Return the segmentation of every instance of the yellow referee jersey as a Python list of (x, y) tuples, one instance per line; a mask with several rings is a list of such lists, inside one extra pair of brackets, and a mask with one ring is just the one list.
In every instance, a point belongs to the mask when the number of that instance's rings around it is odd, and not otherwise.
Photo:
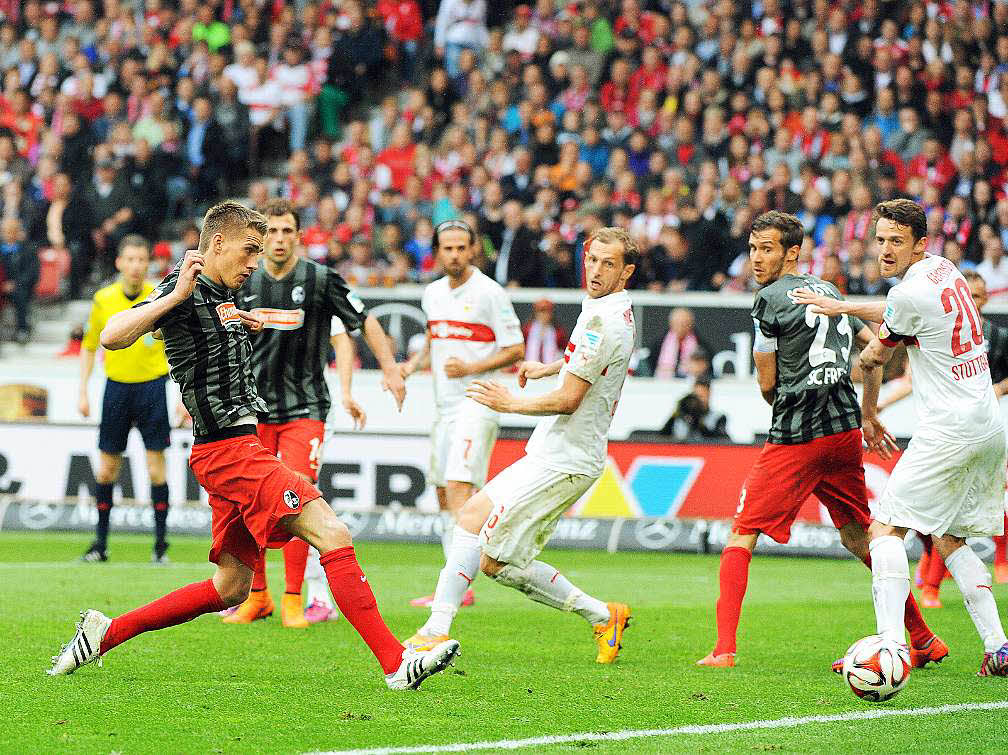
[[(126, 349), (105, 352), (105, 369), (107, 377), (112, 380), (125, 383), (138, 383), (154, 380), (167, 374), (168, 369), (163, 342), (155, 339), (148, 333)], [(139, 295), (131, 300), (124, 294), (121, 283), (117, 282), (101, 289), (94, 296), (90, 316), (81, 347), (97, 352), (101, 332), (112, 315), (130, 308), (137, 302), (149, 296), (155, 286), (145, 281)]]

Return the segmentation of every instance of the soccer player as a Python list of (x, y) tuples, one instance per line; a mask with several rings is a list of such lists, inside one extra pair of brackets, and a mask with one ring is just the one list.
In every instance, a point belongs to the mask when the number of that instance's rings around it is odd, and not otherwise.
[[(167, 540), (168, 488), (166, 482), (164, 450), (170, 445), (170, 427), (166, 397), (167, 362), (163, 343), (147, 335), (125, 349), (105, 351), (106, 382), (99, 427), (99, 465), (95, 476), (98, 517), (95, 539), (80, 559), (86, 562), (104, 562), (108, 560), (107, 545), (114, 486), (119, 477), (123, 454), (131, 427), (139, 428), (145, 447), (155, 528), (155, 540), (151, 560), (156, 563), (166, 563)], [(102, 330), (111, 317), (150, 295), (154, 286), (146, 281), (150, 258), (150, 244), (140, 235), (126, 235), (119, 244), (115, 264), (119, 277), (116, 282), (97, 291), (94, 297), (80, 355), (80, 383), (78, 408), (81, 416), (87, 418), (91, 413), (88, 389)]]
[(496, 381), (476, 379), (468, 387), (467, 396), (495, 411), (542, 416), (526, 447), (526, 455), (497, 475), (462, 506), (444, 569), (440, 574), (429, 619), (406, 644), (421, 650), (445, 642), (462, 598), (479, 569), (499, 583), (525, 593), (531, 599), (557, 609), (576, 613), (592, 624), (600, 664), (615, 661), (631, 609), (624, 603), (606, 603), (583, 593), (553, 567), (535, 559), (552, 534), (561, 515), (587, 491), (602, 474), (606, 457), (608, 431), (626, 375), (635, 339), (634, 317), (625, 285), (639, 260), (639, 250), (626, 232), (618, 228), (603, 228), (597, 231), (583, 253), (588, 293), (563, 358), (553, 363), (524, 362), (518, 370), (519, 385), (525, 387), (527, 380), (558, 375), (555, 390), (535, 398), (514, 396)]
[[(845, 547), (866, 564), (870, 563), (866, 531), (871, 522), (862, 462), (862, 440), (857, 399), (850, 377), (850, 354), (855, 340), (867, 344), (872, 331), (855, 317), (817, 315), (795, 300), (795, 290), (809, 289), (823, 297), (840, 298), (840, 292), (832, 285), (812, 276), (797, 273), (797, 261), (804, 234), (798, 217), (774, 210), (760, 215), (752, 224), (749, 240), (749, 254), (756, 282), (762, 287), (755, 297), (752, 314), (756, 326), (753, 353), (761, 394), (773, 408), (769, 439), (743, 485), (730, 537), (720, 557), (720, 593), (716, 608), (717, 640), (714, 650), (696, 664), (711, 667), (734, 667), (736, 656), (736, 635), (753, 552), (760, 532), (780, 543), (788, 543), (792, 524), (804, 501), (814, 493), (830, 514)], [(913, 640), (912, 656), (915, 667), (945, 658), (949, 649), (927, 627), (912, 596), (905, 596), (905, 619)]]
[[(264, 329), (253, 337), (252, 365), (259, 394), (268, 409), (258, 415), (258, 435), (266, 449), (310, 483), (317, 483), (325, 432), (325, 423), (331, 404), (325, 373), (331, 344), (336, 350), (341, 378), (344, 408), (358, 424), (366, 418), (362, 409), (353, 399), (349, 388), (354, 348), (347, 331), (361, 330), (383, 369), (383, 385), (391, 390), (400, 409), (406, 389), (386, 335), (376, 318), (366, 314), (363, 303), (339, 274), (298, 254), (299, 217), (294, 206), (286, 200), (276, 199), (262, 209), (267, 222), (264, 260), (238, 293), (239, 302), (264, 322)], [(309, 627), (302, 605), (302, 589), (309, 552), (308, 542), (294, 537), (283, 549), (286, 583), (282, 604), (282, 624), (290, 629)], [(246, 624), (273, 614), (274, 603), (267, 588), (264, 551), (262, 560), (256, 565), (249, 597), (232, 613), (223, 617), (225, 623)], [(326, 590), (314, 586), (309, 616), (317, 621), (338, 618)]]
[[(443, 526), (442, 543), (445, 558), (449, 553), (452, 533), (461, 507), (486, 481), (490, 457), (499, 431), (499, 414), (467, 397), (465, 391), (474, 380), (493, 377), (502, 369), (520, 361), (524, 355), (524, 338), (513, 305), (502, 287), (471, 264), (476, 247), (476, 235), (465, 221), (450, 220), (436, 226), (433, 242), (434, 250), (446, 274), (427, 286), (420, 304), (428, 319), (426, 345), (401, 366), (403, 375), (408, 377), (429, 360), (432, 366), (437, 416), (432, 432), (429, 478), (435, 487), (440, 508), (451, 515), (451, 523)], [(429, 606), (434, 595), (411, 600), (412, 605)], [(472, 604), (472, 590), (467, 590), (462, 605)]]
[(910, 591), (909, 565), (902, 538), (911, 529), (930, 536), (961, 591), (968, 612), (982, 640), (985, 649), (978, 676), (1008, 676), (1008, 643), (991, 588), (991, 574), (965, 541), (965, 537), (1003, 535), (1006, 456), (1005, 430), (991, 379), (990, 365), (980, 318), (967, 281), (949, 260), (927, 254), (926, 219), (923, 209), (911, 200), (898, 199), (880, 203), (876, 208), (875, 236), (882, 276), (903, 279), (887, 294), (880, 332), (860, 355), (864, 383), (862, 409), (864, 434), (868, 447), (886, 453), (895, 448), (891, 437), (876, 415), (882, 368), (900, 343), (905, 343), (914, 378), (912, 386), (920, 419), (909, 445), (892, 471), (870, 530), (873, 579), (872, 590), (879, 634), (902, 644), (905, 638), (899, 612)]
[(102, 345), (110, 349), (125, 348), (147, 333), (161, 330), (172, 377), (179, 383), (184, 403), (193, 420), (194, 440), (189, 465), (208, 495), (212, 514), (212, 545), (208, 559), (217, 565), (213, 578), (189, 585), (112, 620), (95, 610), (83, 611), (73, 639), (54, 657), (49, 675), (69, 674), (140, 633), (175, 625), (243, 601), (248, 595), (255, 566), (265, 546), (281, 547), (296, 535), (318, 548), (330, 587), (342, 612), (372, 650), (391, 689), (417, 688), (424, 679), (446, 668), (458, 651), (458, 642), (441, 643), (426, 653), (407, 652), (385, 625), (370, 587), (357, 561), (349, 532), (313, 485), (289, 469), (264, 447), (256, 433), (256, 415), (267, 410), (258, 394), (251, 364), (252, 345), (246, 330), (261, 331), (263, 322), (235, 305), (235, 293), (256, 270), (268, 224), (263, 216), (235, 201), (225, 201), (208, 210), (201, 229), (199, 250), (190, 250), (147, 299), (111, 318), (101, 336)]

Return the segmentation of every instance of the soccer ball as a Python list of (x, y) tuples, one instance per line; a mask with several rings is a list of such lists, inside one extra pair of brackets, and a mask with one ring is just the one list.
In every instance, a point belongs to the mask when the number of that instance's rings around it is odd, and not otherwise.
[(899, 693), (908, 681), (912, 667), (909, 652), (906, 645), (889, 640), (879, 635), (872, 635), (855, 642), (846, 653), (843, 664), (842, 674), (856, 696), (866, 701), (879, 702), (889, 700)]

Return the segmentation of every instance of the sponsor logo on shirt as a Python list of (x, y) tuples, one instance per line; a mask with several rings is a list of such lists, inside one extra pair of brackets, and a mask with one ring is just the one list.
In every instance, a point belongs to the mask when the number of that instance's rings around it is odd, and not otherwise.
[(493, 343), (496, 339), (494, 332), (489, 326), (479, 323), (473, 323), (451, 320), (432, 320), (427, 322), (431, 339), (441, 339), (464, 340)]
[(264, 327), (272, 329), (289, 331), (298, 329), (303, 325), (305, 318), (305, 313), (303, 309), (289, 310), (285, 309), (263, 308), (257, 308), (252, 310), (252, 314), (254, 314), (264, 321)]
[(237, 308), (233, 302), (228, 302), (219, 303), (215, 309), (222, 325), (226, 326), (232, 323), (236, 323), (240, 324), (241, 320)]

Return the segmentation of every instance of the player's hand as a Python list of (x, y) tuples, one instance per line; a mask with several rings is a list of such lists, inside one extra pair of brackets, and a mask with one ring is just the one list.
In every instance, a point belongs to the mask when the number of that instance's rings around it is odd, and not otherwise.
[(473, 400), (496, 411), (509, 412), (513, 401), (513, 396), (504, 386), (495, 381), (476, 379), (466, 388), (466, 396)]
[(411, 362), (407, 361), (405, 362), (397, 363), (397, 367), (401, 376), (404, 380), (408, 378), (415, 370)]
[(252, 333), (257, 333), (263, 330), (264, 326), (264, 320), (254, 313), (246, 311), (240, 309), (236, 309), (236, 312), (241, 319), (243, 325)]
[(366, 424), (366, 415), (362, 408), (354, 400), (351, 396), (345, 396), (342, 401), (343, 408), (353, 420), (354, 424), (354, 429), (359, 430), (363, 430)]
[(447, 377), (452, 378), (458, 378), (467, 376), (470, 372), (469, 364), (455, 357), (450, 357), (445, 363), (444, 370)]
[(397, 409), (401, 412), (403, 403), (406, 396), (406, 386), (400, 369), (394, 368), (383, 371), (382, 388), (392, 393), (397, 405)]
[(876, 452), (882, 459), (889, 459), (898, 448), (895, 439), (877, 417), (863, 419), (862, 430), (865, 443), (868, 450)]
[(192, 418), (182, 402), (178, 401), (176, 405), (174, 414), (175, 426), (181, 428), (190, 427), (192, 423)]
[(202, 272), (205, 262), (204, 255), (197, 250), (186, 250), (173, 293), (181, 301), (190, 297), (195, 287), (198, 275)]
[(90, 408), (89, 399), (86, 393), (82, 393), (79, 398), (78, 407), (78, 411), (83, 418), (88, 418), (90, 415)]
[(518, 380), (520, 387), (525, 387), (528, 380), (536, 380), (548, 375), (548, 371), (546, 365), (537, 361), (525, 361), (520, 364), (518, 370)]
[(847, 313), (846, 306), (846, 302), (829, 297), (816, 294), (811, 289), (803, 288), (799, 288), (790, 292), (795, 302), (801, 305), (807, 305), (812, 307), (812, 312), (816, 314), (823, 314), (829, 316), (839, 316)]

